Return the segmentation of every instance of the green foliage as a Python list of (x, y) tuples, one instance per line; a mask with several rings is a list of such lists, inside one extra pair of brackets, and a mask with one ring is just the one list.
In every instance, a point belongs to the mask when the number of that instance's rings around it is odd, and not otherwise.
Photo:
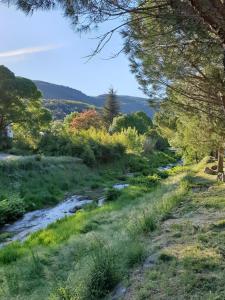
[(10, 70), (3, 66), (0, 66), (0, 136), (0, 141), (4, 146), (4, 141), (5, 131), (8, 124), (13, 124), (14, 135), (16, 139), (22, 140), (23, 138), (29, 145), (29, 140), (31, 144), (39, 137), (39, 132), (48, 125), (51, 119), (51, 115), (49, 111), (43, 108), (41, 100), (40, 101), (41, 93), (37, 89), (34, 83), (30, 80), (20, 77), (16, 77)]
[(119, 113), (119, 103), (118, 103), (116, 94), (114, 90), (114, 89), (111, 88), (108, 93), (106, 101), (103, 108), (103, 116), (106, 123), (109, 127), (111, 125), (113, 120)]
[[(4, 274), (3, 278), (11, 288), (3, 292), (6, 298), (13, 299), (19, 295), (24, 299), (35, 299), (36, 295), (44, 299), (51, 294), (50, 299), (99, 299), (109, 293), (123, 277), (127, 276), (130, 268), (142, 262), (146, 255), (145, 233), (156, 229), (162, 214), (168, 213), (171, 209), (181, 201), (181, 191), (178, 184), (181, 180), (181, 176), (169, 180), (150, 193), (140, 186), (130, 186), (123, 190), (117, 201), (108, 202), (103, 207), (80, 211), (70, 218), (66, 218), (50, 225), (47, 229), (34, 233), (24, 244), (14, 243), (0, 251), (1, 270)], [(143, 215), (143, 208), (148, 208)], [(71, 266), (71, 257), (74, 262)], [(120, 168), (124, 165), (120, 162)], [(84, 171), (90, 176), (90, 172)], [(51, 262), (48, 261), (51, 256)]]
[(160, 111), (156, 114), (155, 121), (159, 127), (162, 133), (169, 141), (172, 146), (178, 149), (179, 153), (182, 155), (186, 162), (197, 162), (206, 156), (210, 154), (213, 150), (217, 149), (223, 140), (224, 125), (220, 121), (220, 124), (216, 121), (209, 118), (203, 114), (199, 113), (200, 114), (191, 115), (186, 112), (181, 111), (172, 105), (172, 99), (165, 102), (162, 106)]
[(118, 282), (120, 278), (119, 276), (118, 267), (116, 264), (115, 255), (112, 250), (112, 249), (105, 247), (100, 243), (100, 247), (96, 249), (92, 256), (92, 261), (85, 279), (83, 283), (81, 293), (85, 293), (84, 299), (99, 299), (108, 294), (112, 289)]
[(142, 152), (144, 140), (144, 136), (138, 134), (136, 130), (131, 128), (122, 131), (122, 132), (111, 135), (105, 130), (99, 130), (92, 128), (85, 130), (76, 131), (69, 133), (62, 128), (58, 130), (53, 127), (52, 130), (45, 134), (42, 138), (39, 144), (39, 152), (49, 155), (67, 155), (80, 157), (89, 165), (93, 165), (96, 163), (102, 163), (112, 161), (121, 158), (125, 151), (138, 154)]
[(159, 182), (160, 178), (158, 175), (153, 175), (145, 176), (141, 175), (143, 176), (139, 176), (131, 178), (130, 178), (129, 182), (132, 184), (139, 185), (143, 185), (147, 187), (157, 186), (155, 185)]
[(146, 257), (146, 248), (145, 250), (143, 243), (142, 245), (139, 241), (129, 242), (129, 247), (124, 246), (123, 250), (123, 252), (125, 247), (127, 249), (125, 250), (126, 256), (126, 264), (128, 268), (134, 267), (136, 265), (140, 265)]
[(120, 132), (125, 129), (132, 128), (136, 129), (137, 133), (139, 134), (143, 134), (147, 132), (153, 125), (151, 119), (143, 112), (135, 112), (135, 113), (124, 115), (118, 116), (114, 118), (111, 126), (110, 127), (109, 131), (113, 133), (116, 132)]
[(150, 153), (155, 150), (163, 151), (167, 149), (169, 145), (167, 139), (163, 138), (158, 132), (157, 129), (151, 129), (145, 134), (144, 149), (145, 154)]
[(115, 188), (111, 188), (107, 189), (107, 190), (105, 194), (105, 200), (108, 202), (113, 201), (118, 199), (121, 194), (121, 191)]
[(91, 185), (91, 181), (87, 182), (87, 179), (96, 178), (97, 174), (94, 170), (90, 170), (76, 159), (63, 157), (61, 158), (40, 158), (40, 155), (28, 158), (22, 158), (17, 160), (1, 162), (0, 167), (0, 225), (13, 221), (23, 215), (25, 211), (28, 211), (52, 205), (63, 199), (64, 195), (69, 192), (82, 189), (83, 181), (87, 185)]
[(15, 194), (9, 194), (8, 197), (4, 197), (4, 195), (1, 196), (2, 199), (0, 199), (0, 225), (2, 225), (4, 224), (15, 220), (23, 215), (25, 211), (25, 204), (23, 200), (24, 199), (21, 199), (19, 195)]
[(0, 251), (0, 261), (2, 264), (6, 264), (6, 265), (11, 263), (15, 261), (25, 253), (24, 249), (23, 249), (19, 243), (20, 242), (13, 242), (5, 248)]
[(123, 129), (120, 133), (115, 134), (115, 137), (117, 137), (121, 144), (124, 145), (128, 152), (139, 154), (143, 151), (143, 147), (145, 138), (143, 135), (138, 134), (137, 130), (134, 128), (128, 127), (127, 129)]

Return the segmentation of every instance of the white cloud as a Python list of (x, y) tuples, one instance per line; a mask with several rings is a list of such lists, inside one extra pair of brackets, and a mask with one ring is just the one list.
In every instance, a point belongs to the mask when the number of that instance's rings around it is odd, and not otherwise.
[(44, 46), (40, 46), (17, 49), (3, 52), (0, 52), (0, 58), (7, 58), (23, 56), (31, 54), (40, 52), (44, 52), (49, 51), (58, 48), (62, 47), (59, 45), (46, 45)]

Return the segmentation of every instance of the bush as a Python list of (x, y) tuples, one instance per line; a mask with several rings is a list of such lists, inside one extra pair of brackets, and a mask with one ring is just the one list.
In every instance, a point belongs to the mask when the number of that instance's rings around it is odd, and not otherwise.
[(143, 134), (145, 133), (153, 126), (151, 118), (150, 118), (143, 112), (137, 112), (130, 114), (126, 114), (115, 117), (111, 126), (110, 127), (110, 132), (120, 132), (125, 129), (128, 129), (129, 127), (136, 130), (139, 134)]
[(88, 273), (85, 282), (87, 295), (86, 293), (86, 299), (100, 299), (109, 293), (115, 286), (119, 280), (119, 275), (115, 261), (115, 256), (111, 249), (96, 249), (92, 257), (92, 263)]
[(120, 143), (125, 147), (128, 152), (139, 154), (143, 151), (143, 149), (145, 138), (143, 135), (138, 134), (137, 130), (134, 128), (128, 127), (127, 129), (123, 129), (120, 133), (115, 134), (115, 135)]
[(25, 206), (22, 199), (17, 195), (10, 195), (10, 198), (6, 197), (1, 200), (0, 201), (0, 225), (2, 225), (4, 224), (15, 220), (24, 214), (25, 210)]
[(160, 181), (160, 177), (157, 175), (151, 175), (147, 176), (141, 176), (130, 178), (130, 183), (136, 185), (143, 185), (147, 187), (150, 187), (155, 185)]
[(126, 161), (126, 166), (129, 172), (142, 172), (149, 169), (149, 164), (146, 158), (141, 157), (133, 154), (129, 154)]
[(71, 131), (76, 130), (80, 130), (84, 129), (84, 130), (88, 129), (92, 127), (96, 128), (100, 128), (104, 127), (104, 123), (102, 118), (100, 114), (94, 109), (90, 109), (76, 114), (70, 122), (70, 129)]
[(76, 156), (82, 158), (87, 165), (92, 166), (97, 163), (103, 163), (112, 161), (121, 158), (125, 151), (124, 145), (117, 140), (114, 136), (112, 136), (104, 130), (97, 130), (93, 128), (86, 130), (75, 131), (70, 133), (66, 132), (62, 127), (61, 131), (53, 132), (55, 131), (50, 132), (46, 134), (42, 137), (38, 148), (39, 152), (43, 153), (47, 155), (63, 155)]
[(117, 199), (118, 199), (121, 194), (121, 191), (117, 189), (113, 188), (109, 188), (106, 192), (105, 195), (106, 201), (113, 201)]
[(126, 264), (129, 268), (132, 267), (137, 264), (141, 264), (143, 261), (146, 255), (144, 247), (137, 241), (133, 242), (130, 242), (129, 247), (125, 247), (126, 255)]
[(4, 247), (0, 252), (0, 262), (3, 264), (8, 264), (15, 261), (20, 257), (23, 255), (24, 251), (22, 248), (21, 244), (18, 242), (14, 242)]

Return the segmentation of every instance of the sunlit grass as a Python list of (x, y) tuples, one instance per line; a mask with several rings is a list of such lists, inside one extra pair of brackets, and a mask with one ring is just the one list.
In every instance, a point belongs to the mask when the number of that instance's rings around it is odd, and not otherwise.
[[(221, 299), (225, 299), (224, 279), (225, 277), (225, 250), (224, 241), (225, 237), (223, 212), (225, 204), (224, 199), (225, 188), (224, 184), (217, 184), (215, 176), (206, 175), (202, 170), (205, 164), (200, 164), (201, 168), (198, 166), (192, 169), (189, 184), (189, 192), (182, 198), (182, 205), (177, 205), (170, 220), (163, 224), (162, 228), (158, 233), (159, 241), (153, 246), (158, 255), (158, 259), (155, 264), (150, 269), (143, 272), (141, 279), (134, 276), (131, 283), (132, 287), (130, 294), (133, 300), (145, 300), (150, 299), (154, 300), (183, 299), (208, 299), (212, 300)], [(197, 186), (206, 186), (210, 188), (203, 191), (192, 192), (192, 188)]]
[[(127, 273), (130, 268), (142, 262), (146, 254), (143, 237), (147, 233), (157, 228), (161, 219), (175, 206), (179, 203), (186, 192), (185, 174), (180, 174), (166, 180), (154, 188), (147, 189), (143, 186), (131, 186), (123, 190), (117, 200), (106, 204), (100, 208), (94, 208), (80, 211), (73, 216), (59, 221), (51, 225), (46, 229), (33, 234), (23, 245), (13, 244), (0, 251), (0, 261), (4, 264), (10, 264), (10, 270), (3, 265), (2, 270), (10, 283), (10, 274), (19, 275), (16, 280), (19, 286), (5, 292), (8, 298), (13, 299), (20, 295), (22, 299), (37, 299), (39, 289), (44, 298), (51, 292), (51, 299), (99, 299), (110, 291)], [(43, 276), (28, 278), (28, 274), (34, 269), (41, 268)], [(7, 257), (8, 247), (13, 249), (11, 257)], [(39, 253), (34, 263), (34, 253)], [(46, 277), (50, 279), (44, 281)]]

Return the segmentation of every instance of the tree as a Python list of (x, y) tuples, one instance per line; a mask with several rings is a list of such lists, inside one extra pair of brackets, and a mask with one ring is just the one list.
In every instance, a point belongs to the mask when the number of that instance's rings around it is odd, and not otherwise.
[(111, 88), (107, 96), (105, 104), (103, 108), (103, 117), (105, 121), (108, 125), (109, 127), (111, 123), (112, 124), (113, 119), (119, 114), (119, 103), (118, 103), (116, 94), (114, 90), (114, 89)]
[(8, 125), (13, 125), (19, 127), (20, 130), (28, 131), (33, 135), (38, 134), (42, 127), (46, 126), (51, 119), (51, 115), (50, 112), (42, 107), (42, 103), (40, 99), (41, 95), (34, 83), (30, 80), (20, 77), (16, 77), (10, 70), (3, 66), (0, 66), (0, 135), (1, 139), (0, 143), (4, 143), (4, 138), (5, 130)]
[(92, 109), (91, 109), (83, 112), (74, 114), (74, 118), (70, 121), (70, 127), (69, 125), (70, 130), (75, 130), (73, 129), (80, 130), (86, 130), (92, 127), (97, 129), (98, 128), (102, 128), (104, 125), (103, 121), (100, 115), (96, 110)]
[(115, 132), (120, 132), (124, 129), (126, 129), (129, 127), (133, 128), (137, 130), (138, 134), (143, 134), (147, 132), (153, 126), (151, 118), (150, 118), (143, 112), (134, 112), (136, 113), (129, 114), (125, 114), (114, 118), (111, 126), (110, 127), (110, 132), (114, 133)]
[[(154, 122), (158, 127), (162, 135), (168, 139), (170, 144), (174, 147), (177, 148), (184, 158), (188, 161), (198, 161), (213, 151), (220, 149), (221, 145), (223, 145), (225, 141), (225, 136), (224, 132), (225, 124), (216, 119), (210, 118), (209, 115), (203, 113), (198, 110), (195, 114), (184, 109), (183, 106), (178, 106), (168, 99), (163, 104), (162, 102), (160, 111), (155, 115)], [(218, 172), (223, 172), (223, 166), (221, 167), (221, 159), (218, 162)], [(184, 101), (180, 97), (178, 101)]]
[[(50, 9), (59, 3), (65, 11), (66, 16), (70, 17), (75, 25), (80, 25), (80, 30), (86, 30), (97, 23), (108, 21), (109, 19), (121, 17), (121, 23), (101, 37), (98, 45), (94, 54), (99, 52), (110, 39), (115, 30), (123, 30), (123, 35), (125, 39), (125, 50), (130, 56), (132, 69), (136, 75), (145, 92), (149, 92), (149, 85), (151, 89), (158, 88), (158, 92), (165, 96), (165, 87), (174, 89), (174, 81), (189, 81), (187, 89), (183, 90), (183, 85), (179, 85), (180, 96), (185, 93), (186, 99), (192, 100), (181, 104), (191, 110), (201, 109), (202, 102), (205, 114), (209, 111), (210, 115), (217, 115), (222, 123), (225, 115), (225, 2), (221, 0), (150, 0), (137, 1), (119, 0), (113, 1), (109, 0), (97, 1), (54, 1), (33, 0), (29, 1), (11, 0), (20, 8), (27, 12), (32, 12), (37, 9)], [(208, 90), (210, 85), (214, 92), (210, 94), (210, 99), (201, 97), (207, 93), (189, 93), (194, 85)], [(206, 83), (202, 85), (202, 80)], [(216, 109), (211, 108), (215, 105)]]
[(73, 112), (69, 113), (71, 114), (66, 115), (66, 116), (63, 121), (63, 124), (66, 130), (70, 130), (71, 123), (75, 118), (79, 116), (79, 112), (75, 112), (77, 111)]
[[(190, 138), (187, 130), (193, 128), (195, 135), (201, 134), (201, 126), (212, 130), (212, 122), (214, 132), (217, 131), (217, 147), (220, 154), (218, 162), (218, 171), (223, 173), (223, 162), (224, 142), (223, 133), (221, 128), (224, 128), (225, 114), (225, 93), (224, 52), (221, 46), (221, 41), (218, 42), (208, 29), (200, 22), (198, 18), (184, 20), (182, 13), (180, 17), (172, 13), (171, 18), (159, 19), (147, 19), (140, 22), (134, 21), (124, 35), (127, 40), (126, 50), (130, 57), (132, 69), (136, 76), (145, 93), (152, 97), (159, 96), (157, 100), (169, 98), (169, 105), (173, 103), (173, 107), (178, 106), (188, 118), (196, 125), (195, 116), (200, 113), (202, 125), (199, 122), (197, 127), (189, 123), (189, 128), (187, 126), (186, 136)], [(205, 148), (208, 142), (204, 141), (200, 147)], [(182, 122), (179, 127), (186, 128)], [(176, 27), (179, 19), (180, 28)], [(193, 145), (190, 140), (187, 145)], [(181, 134), (178, 138), (184, 139)]]
[[(211, 32), (215, 40), (219, 40), (221, 47), (225, 47), (225, 4), (223, 0), (140, 0), (114, 0), (104, 0), (100, 1), (92, 0), (88, 1), (84, 0), (79, 1), (77, 0), (68, 1), (64, 0), (54, 0), (50, 1), (44, 0), (8, 0), (7, 3), (11, 3), (15, 5), (26, 13), (32, 13), (36, 10), (49, 10), (59, 6), (65, 11), (65, 16), (70, 18), (73, 24), (77, 26), (82, 30), (86, 30), (97, 26), (95, 25), (110, 20), (110, 19), (121, 18), (121, 22), (117, 27), (112, 29), (101, 38), (99, 47), (95, 50), (99, 51), (110, 38), (115, 31), (120, 29), (130, 23), (130, 16), (134, 17), (136, 21), (145, 19), (150, 20), (160, 19), (164, 20), (171, 17), (171, 11), (174, 16), (174, 27), (179, 30), (182, 20), (186, 20), (190, 24), (197, 23), (204, 27)], [(1, 2), (5, 2), (5, 0), (1, 0)]]

